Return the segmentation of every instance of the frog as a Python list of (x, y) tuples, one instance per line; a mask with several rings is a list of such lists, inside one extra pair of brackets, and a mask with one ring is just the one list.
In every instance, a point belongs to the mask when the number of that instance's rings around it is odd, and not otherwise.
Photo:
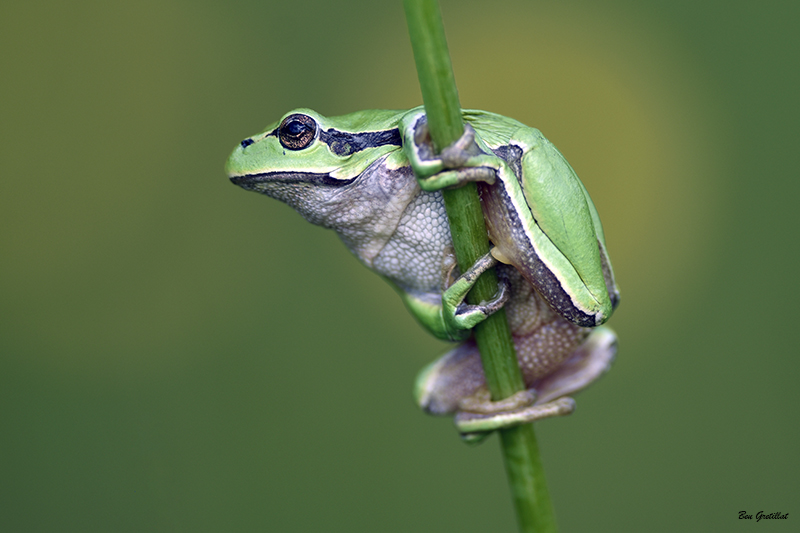
[[(423, 410), (433, 415), (453, 415), (458, 430), (467, 441), (479, 441), (493, 431), (574, 412), (575, 402), (571, 395), (595, 381), (609, 369), (617, 351), (617, 335), (605, 324), (619, 303), (619, 295), (600, 218), (588, 192), (562, 154), (536, 129), (503, 115), (477, 110), (462, 110), (465, 134), (452, 145), (437, 153), (430, 138), (424, 107), (407, 110), (366, 110), (330, 118), (305, 107), (292, 110), (257, 134), (240, 141), (227, 161), (225, 170), (232, 184), (285, 202), (313, 224), (334, 230), (359, 261), (386, 280), (396, 291), (411, 314), (435, 337), (461, 343), (422, 370), (414, 383), (414, 399)], [(526, 389), (509, 398), (492, 401), (471, 329), (501, 308), (505, 309)], [(463, 273), (457, 266), (442, 191), (471, 182), (476, 183), (492, 249)], [(496, 295), (488, 301), (468, 305), (464, 299), (480, 274), (494, 267), (500, 281)]]

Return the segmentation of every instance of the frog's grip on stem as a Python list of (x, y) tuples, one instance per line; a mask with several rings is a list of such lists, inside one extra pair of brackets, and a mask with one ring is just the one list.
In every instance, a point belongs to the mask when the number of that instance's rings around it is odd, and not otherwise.
[(575, 410), (575, 401), (570, 397), (562, 397), (554, 401), (513, 411), (489, 414), (460, 411), (455, 417), (455, 423), (463, 438), (469, 442), (474, 442), (495, 429), (502, 429), (528, 423), (545, 418), (569, 415)]
[[(461, 296), (461, 300), (456, 309), (456, 317), (460, 318), (479, 313), (486, 317), (496, 312), (503, 307), (510, 297), (510, 291), (509, 282), (501, 277), (498, 281), (498, 288), (497, 292), (491, 300), (477, 304), (468, 304), (463, 302), (466, 292)], [(489, 252), (476, 261), (473, 266), (457, 279), (453, 286), (465, 286), (471, 288), (480, 276), (489, 269), (498, 264), (498, 260)]]

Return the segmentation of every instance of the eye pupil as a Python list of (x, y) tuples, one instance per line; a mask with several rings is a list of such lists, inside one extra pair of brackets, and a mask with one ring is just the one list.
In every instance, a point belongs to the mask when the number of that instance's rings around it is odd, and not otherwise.
[(279, 127), (278, 132), (278, 136), (281, 144), (286, 148), (290, 150), (301, 150), (311, 145), (315, 138), (317, 127), (317, 123), (312, 117), (302, 114), (294, 114), (285, 118)]
[(286, 125), (285, 131), (292, 136), (298, 136), (308, 128), (303, 124), (298, 121), (293, 121)]

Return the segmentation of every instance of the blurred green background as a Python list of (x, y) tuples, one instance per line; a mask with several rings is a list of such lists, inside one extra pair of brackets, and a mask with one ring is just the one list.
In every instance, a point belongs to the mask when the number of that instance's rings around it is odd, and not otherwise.
[[(391, 289), (352, 258), (333, 233), (311, 226), (285, 205), (230, 185), (221, 168), (233, 146), (295, 107), (306, 106), (332, 116), (364, 108), (409, 108), (421, 102), (400, 2), (145, 1), (5, 2), (0, 6), (0, 499), (0, 531), (514, 531), (515, 525), (496, 437), (476, 449), (461, 444), (449, 420), (424, 416), (411, 401), (411, 384), (418, 369), (447, 349), (416, 326)], [(586, 184), (603, 218), (623, 302), (610, 323), (621, 339), (613, 371), (578, 397), (574, 416), (537, 423), (539, 441), (562, 531), (719, 531), (800, 529), (797, 314), (798, 288), (798, 158), (800, 6), (797, 2), (588, 2), (443, 2), (442, 7), (463, 106), (500, 112), (539, 128), (561, 149)], [(741, 510), (790, 513), (788, 519), (767, 524), (737, 519)]]

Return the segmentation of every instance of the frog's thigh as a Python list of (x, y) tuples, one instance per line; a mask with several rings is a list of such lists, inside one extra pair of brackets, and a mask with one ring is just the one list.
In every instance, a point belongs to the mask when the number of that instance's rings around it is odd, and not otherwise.
[(419, 406), (431, 414), (449, 414), (456, 411), (462, 399), (472, 396), (482, 388), (485, 388), (485, 378), (478, 349), (473, 340), (468, 340), (444, 355), (423, 369), (418, 376), (415, 385), (415, 398)]
[(566, 360), (562, 363), (556, 371), (535, 383), (538, 396), (537, 404), (546, 402), (563, 396), (572, 394), (588, 386), (609, 370), (617, 352), (617, 336), (609, 327), (602, 326), (593, 329), (584, 343)]
[(556, 371), (564, 361), (571, 357), (587, 338), (592, 330), (575, 325), (554, 314), (552, 319), (538, 326), (530, 333), (526, 335), (515, 334), (514, 339), (518, 360), (526, 384), (529, 388), (538, 380)]

